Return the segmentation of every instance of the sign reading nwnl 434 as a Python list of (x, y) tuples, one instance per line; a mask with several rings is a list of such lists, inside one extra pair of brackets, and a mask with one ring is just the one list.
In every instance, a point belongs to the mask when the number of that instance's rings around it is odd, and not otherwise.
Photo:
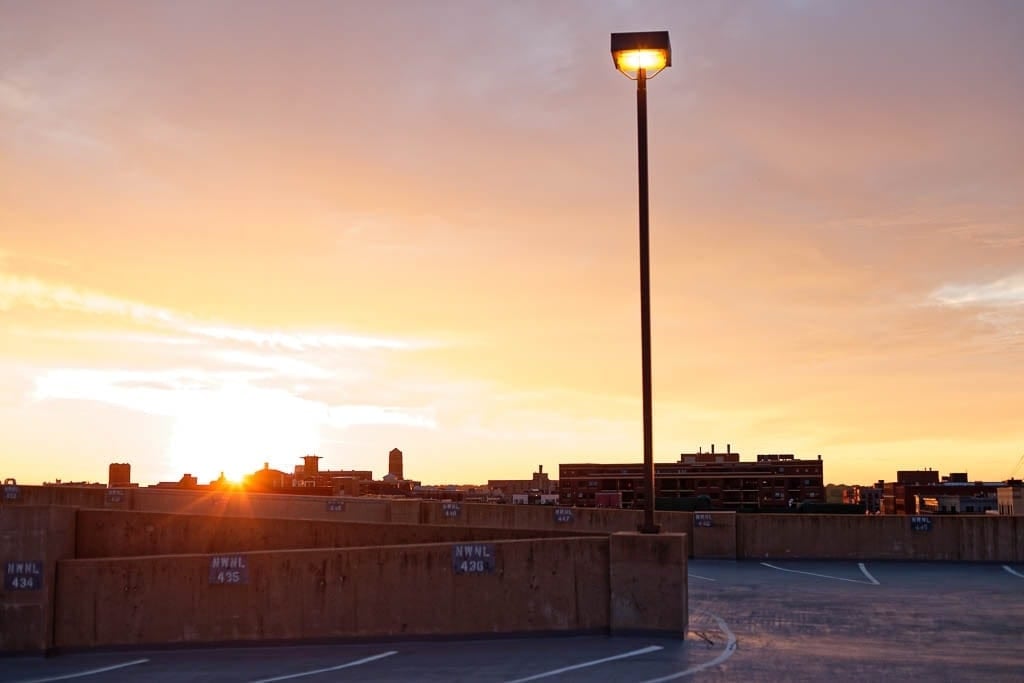
[(452, 560), (454, 574), (493, 573), (495, 569), (495, 545), (491, 543), (469, 543), (465, 544), (457, 544), (452, 547)]
[(43, 586), (43, 561), (35, 561), (7, 561), (4, 566), (4, 591), (40, 590)]

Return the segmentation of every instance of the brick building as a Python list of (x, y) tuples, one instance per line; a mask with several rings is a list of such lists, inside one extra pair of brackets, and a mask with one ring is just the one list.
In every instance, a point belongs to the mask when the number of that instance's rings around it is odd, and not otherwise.
[(526, 495), (537, 499), (541, 496), (555, 493), (555, 482), (551, 481), (548, 474), (543, 471), (543, 465), (538, 465), (538, 471), (533, 473), (531, 479), (509, 480), (489, 480), (487, 485), (492, 495), (503, 502), (511, 502), (513, 496)]
[[(745, 511), (786, 509), (804, 501), (822, 501), (824, 493), (823, 476), (823, 463), (820, 456), (814, 460), (797, 459), (791, 454), (759, 454), (756, 461), (741, 461), (739, 453), (732, 452), (729, 445), (725, 453), (715, 452), (713, 445), (711, 452), (683, 453), (677, 463), (655, 463), (655, 497), (660, 498), (690, 498), (707, 495), (714, 509)], [(620, 492), (624, 508), (641, 508), (644, 504), (643, 466), (641, 462), (618, 464), (575, 463), (559, 465), (559, 504), (595, 507), (601, 494)]]
[(938, 470), (897, 471), (897, 481), (884, 483), (882, 497), (882, 514), (916, 514), (920, 512), (953, 513), (979, 513), (989, 509), (996, 509), (997, 505), (995, 501), (998, 489), (1004, 483), (969, 482), (967, 472), (951, 473), (940, 481)]
[(999, 487), (997, 491), (997, 499), (998, 511), (1000, 515), (1019, 516), (1024, 516), (1024, 484), (1021, 480), (1009, 479), (1004, 487)]

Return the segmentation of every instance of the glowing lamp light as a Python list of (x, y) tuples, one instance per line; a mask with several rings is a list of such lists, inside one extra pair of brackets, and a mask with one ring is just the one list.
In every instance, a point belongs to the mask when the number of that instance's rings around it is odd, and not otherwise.
[(642, 77), (650, 79), (666, 67), (671, 66), (671, 49), (668, 30), (648, 32), (616, 33), (611, 34), (611, 53), (616, 69), (632, 80)]

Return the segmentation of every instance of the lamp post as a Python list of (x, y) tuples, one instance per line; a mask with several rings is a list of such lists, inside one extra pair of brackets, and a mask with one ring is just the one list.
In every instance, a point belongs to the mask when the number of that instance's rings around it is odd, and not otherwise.
[(655, 471), (652, 446), (652, 399), (649, 237), (646, 82), (671, 64), (671, 50), (668, 31), (611, 33), (611, 52), (616, 69), (637, 83), (639, 230), (641, 310), (643, 421), (643, 474), (645, 493), (644, 520), (639, 529), (642, 533), (656, 534), (660, 531), (654, 520), (655, 504)]

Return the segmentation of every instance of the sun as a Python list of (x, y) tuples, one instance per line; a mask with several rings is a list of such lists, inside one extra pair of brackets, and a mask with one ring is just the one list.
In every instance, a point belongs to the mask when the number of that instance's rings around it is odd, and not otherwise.
[(222, 475), (231, 482), (240, 484), (245, 476), (261, 468), (264, 462), (287, 460), (319, 449), (320, 424), (314, 411), (309, 410), (302, 401), (281, 392), (246, 386), (196, 393), (196, 402), (190, 402), (176, 417), (166, 452), (169, 465), (181, 472), (194, 474), (204, 483)]

